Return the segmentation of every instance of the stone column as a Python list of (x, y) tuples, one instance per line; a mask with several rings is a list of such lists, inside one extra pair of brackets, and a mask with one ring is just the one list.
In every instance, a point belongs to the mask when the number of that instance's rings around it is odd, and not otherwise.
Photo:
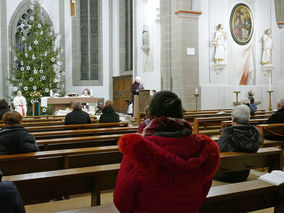
[[(172, 90), (174, 92), (182, 99), (184, 108), (187, 110), (191, 109), (195, 109), (195, 99), (194, 95), (195, 89), (199, 87), (198, 42), (198, 35), (199, 37), (198, 26), (199, 21), (198, 17), (202, 12), (191, 10), (191, 1), (185, 0), (180, 0), (170, 1), (161, 1), (161, 75), (163, 79), (162, 84), (162, 89)], [(193, 51), (192, 55), (187, 55), (187, 48)], [(200, 108), (200, 100), (197, 107)]]
[(0, 97), (4, 98), (7, 100), (6, 98), (8, 97), (8, 88), (9, 82), (7, 81), (8, 75), (8, 57), (7, 50), (8, 46), (7, 29), (7, 18), (6, 9), (7, 11), (6, 4), (6, 0), (2, 0), (0, 6), (0, 23), (1, 43), (1, 50), (0, 48), (1, 54), (1, 61), (0, 65), (1, 73), (0, 75), (1, 79), (1, 83), (2, 87), (1, 88), (2, 92), (0, 92)]

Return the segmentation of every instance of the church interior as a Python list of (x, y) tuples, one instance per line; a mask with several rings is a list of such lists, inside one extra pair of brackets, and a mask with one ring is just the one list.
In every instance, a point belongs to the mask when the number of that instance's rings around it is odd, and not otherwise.
[[(12, 110), (18, 111), (22, 117), (20, 124), (33, 136), (38, 148), (37, 152), (2, 155), (1, 132), (5, 133), (6, 123), (0, 119), (0, 168), (3, 174), (3, 180), (14, 182), (18, 189), (27, 213), (76, 212), (119, 212), (113, 205), (114, 186), (122, 157), (122, 148), (117, 146), (120, 137), (126, 134), (139, 132), (144, 138), (147, 127), (152, 123), (150, 100), (162, 91), (169, 91), (177, 95), (182, 104), (183, 116), (192, 126), (192, 134), (203, 134), (219, 144), (220, 152), (220, 164), (216, 174), (228, 171), (250, 171), (246, 181), (236, 183), (214, 180), (208, 195), (204, 199), (200, 212), (256, 212), (261, 213), (284, 212), (284, 188), (280, 184), (271, 185), (258, 178), (275, 170), (283, 170), (284, 120), (274, 125), (266, 123), (272, 115), (284, 108), (284, 23), (284, 0), (79, 0), (0, 0), (0, 100), (4, 99)], [(244, 104), (249, 106), (251, 118), (245, 122), (257, 130), (262, 144), (254, 151), (245, 151), (233, 149), (226, 153), (221, 150), (219, 143), (223, 133), (221, 129), (234, 124), (235, 108)], [(81, 107), (90, 115), (88, 124), (75, 125), (71, 128), (66, 127), (66, 115), (74, 110)], [(119, 115), (117, 122), (105, 122), (101, 127), (99, 122), (101, 114), (108, 106)], [(150, 123), (140, 132), (137, 127), (148, 119)], [(150, 118), (145, 109), (150, 104)], [(280, 138), (271, 140), (271, 134)], [(79, 102), (80, 106), (70, 105)], [(2, 203), (0, 195), (0, 213)], [(120, 212), (137, 212), (133, 210)]]

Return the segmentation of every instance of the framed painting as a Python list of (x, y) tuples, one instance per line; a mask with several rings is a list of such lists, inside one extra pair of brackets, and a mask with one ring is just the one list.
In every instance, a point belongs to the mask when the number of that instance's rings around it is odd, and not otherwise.
[(235, 5), (231, 13), (230, 20), (230, 26), (231, 34), (235, 42), (239, 44), (240, 45), (244, 45), (248, 43), (251, 39), (253, 34), (254, 26), (253, 16), (251, 11), (249, 7), (246, 5), (241, 3), (236, 5)]

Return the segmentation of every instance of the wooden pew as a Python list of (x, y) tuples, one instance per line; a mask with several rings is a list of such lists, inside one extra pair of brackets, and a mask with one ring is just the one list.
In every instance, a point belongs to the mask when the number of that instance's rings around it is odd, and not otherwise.
[[(66, 195), (69, 195), (88, 192), (92, 192), (92, 205), (100, 204), (100, 191), (104, 190), (113, 189), (115, 185), (116, 177), (118, 171), (120, 167), (120, 164), (110, 164), (110, 165), (86, 167), (73, 169), (66, 169), (47, 172), (40, 172), (20, 175), (6, 176), (2, 179), (12, 181), (16, 184), (25, 203), (26, 204), (42, 202)], [(237, 161), (241, 161), (244, 163), (237, 163), (235, 167), (241, 170), (255, 167), (269, 167), (269, 171), (275, 169), (282, 169), (281, 163), (282, 155), (280, 149), (272, 148), (264, 148), (259, 150), (260, 159), (255, 153), (230, 153), (228, 154), (221, 153), (221, 163), (220, 168), (223, 171), (237, 171), (232, 165)], [(264, 154), (267, 149), (267, 155)], [(232, 158), (228, 157), (231, 154)], [(255, 159), (257, 160), (250, 160)]]
[(48, 131), (63, 130), (82, 129), (90, 129), (108, 127), (126, 127), (128, 126), (128, 122), (117, 122), (113, 123), (99, 123), (83, 124), (65, 125), (44, 126), (42, 126), (26, 127), (26, 128), (29, 132), (33, 132)]
[[(35, 122), (31, 121), (23, 122), (21, 125), (25, 127), (30, 127), (37, 126), (35, 127), (41, 126), (45, 126), (60, 125), (64, 125), (64, 121), (60, 120), (61, 121), (46, 121), (42, 120), (42, 121)], [(91, 123), (98, 123), (98, 120), (91, 120)], [(3, 122), (1, 125), (0, 123), (0, 128), (3, 128), (4, 126)]]
[[(110, 146), (105, 146), (85, 148), (69, 149), (49, 151), (44, 151), (28, 153), (8, 155), (0, 155), (0, 167), (5, 175), (19, 174), (23, 173), (44, 171), (71, 168), (114, 163), (120, 162), (122, 156), (119, 152), (117, 144)], [(221, 154), (221, 162), (218, 171), (220, 174), (221, 172), (236, 171), (264, 167), (268, 167), (269, 171), (280, 169), (282, 157), (280, 149), (271, 147), (267, 148), (260, 148), (257, 153), (225, 152)]]
[[(259, 130), (263, 138), (264, 144), (263, 142), (263, 147), (275, 146), (279, 146), (283, 147), (284, 143), (284, 123), (280, 123), (276, 124), (263, 124), (255, 126), (259, 129)], [(271, 140), (266, 140), (265, 137), (267, 136), (283, 136), (283, 139)]]
[(91, 192), (92, 196), (91, 202), (92, 206), (96, 205), (100, 203), (100, 191), (114, 188), (118, 171), (120, 167), (120, 164), (112, 164), (108, 165), (94, 166), (89, 167), (77, 168), (43, 172), (25, 174), (9, 176), (5, 176), (1, 179), (11, 181), (15, 183), (20, 193), (25, 205), (30, 204), (45, 202), (49, 201), (49, 200), (61, 198), (67, 195), (68, 196), (70, 195)]
[[(211, 187), (206, 199), (200, 209), (200, 213), (237, 213), (253, 211), (274, 207), (274, 213), (284, 213), (284, 185), (276, 186), (271, 184), (260, 180), (253, 180), (244, 182), (225, 185), (219, 186)], [(59, 212), (57, 213), (119, 213), (114, 204), (108, 204), (86, 208), (67, 211)]]
[[(218, 133), (218, 129), (219, 131), (221, 128), (221, 123), (222, 121), (226, 121), (231, 120), (231, 116), (219, 116), (217, 117), (198, 118), (194, 118), (193, 133), (198, 134), (199, 134), (200, 125), (203, 125), (207, 127), (209, 126), (213, 126), (217, 127), (217, 131), (216, 131), (212, 133), (214, 134)], [(257, 119), (260, 118), (267, 118), (271, 116), (268, 114), (261, 114), (259, 115), (255, 115), (256, 120)], [(204, 134), (206, 134), (205, 132)]]
[[(265, 123), (267, 120), (267, 118), (261, 118), (257, 119), (251, 119), (249, 120), (249, 124), (253, 125)], [(231, 121), (222, 121), (221, 124), (221, 128), (227, 127), (227, 126), (231, 125)]]
[(87, 136), (104, 134), (119, 133), (133, 133), (137, 132), (138, 127), (136, 126), (132, 126), (134, 127), (113, 127), (105, 128), (87, 129), (71, 130), (51, 131), (38, 132), (34, 132), (30, 133), (38, 140), (39, 139), (50, 139), (55, 138), (70, 137), (74, 137)]
[[(58, 121), (62, 121), (65, 119), (63, 118), (45, 118), (43, 119), (24, 119), (23, 118), (22, 123), (28, 123), (35, 122), (33, 123), (40, 122), (45, 122)], [(3, 122), (4, 121), (0, 120), (0, 124), (3, 124)]]
[[(212, 117), (216, 117), (231, 116), (231, 112), (225, 112), (221, 113), (206, 113), (198, 114), (200, 113), (192, 114), (189, 115), (187, 114), (184, 115), (184, 119), (189, 120), (187, 121), (193, 122), (194, 120), (194, 118), (199, 118)], [(261, 116), (270, 117), (271, 114), (267, 113), (269, 112), (261, 111), (257, 111), (259, 112), (255, 112), (255, 115), (251, 117), (254, 118), (256, 116)]]
[(45, 139), (37, 140), (36, 142), (41, 150), (47, 151), (48, 150), (55, 150), (73, 148), (94, 147), (100, 146), (115, 145), (120, 137), (124, 135), (125, 134), (113, 134), (109, 135), (100, 135), (94, 136), (74, 137), (67, 138), (49, 139)]
[(273, 170), (282, 170), (282, 151), (283, 150), (272, 147), (267, 147), (269, 148), (260, 148), (257, 153), (253, 153), (231, 152), (224, 152), (220, 153), (221, 161), (218, 170), (216, 174), (225, 172), (229, 172), (245, 170), (250, 169), (261, 168), (268, 167), (268, 171), (270, 172)]
[(117, 144), (112, 146), (105, 146), (85, 148), (67, 149), (62, 150), (46, 151), (19, 154), (5, 155), (0, 155), (0, 167), (2, 171), (5, 175), (12, 175), (28, 173), (33, 172), (39, 172), (55, 170), (73, 168), (83, 167), (90, 166), (111, 164), (116, 163), (120, 163), (122, 158), (122, 154), (120, 153)]

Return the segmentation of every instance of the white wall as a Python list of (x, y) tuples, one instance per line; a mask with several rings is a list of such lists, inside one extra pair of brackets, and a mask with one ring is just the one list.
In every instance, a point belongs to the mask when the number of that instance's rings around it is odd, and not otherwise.
[[(268, 75), (265, 76), (262, 70), (262, 65), (260, 64), (262, 53), (262, 37), (266, 28), (271, 28), (274, 45), (272, 54), (273, 56), (272, 62), (274, 66), (272, 77), (272, 88), (274, 91), (272, 98), (273, 105), (277, 99), (283, 92), (283, 75), (280, 71), (281, 53), (280, 47), (281, 41), (281, 34), (283, 40), (283, 32), (278, 27), (276, 23), (274, 4), (274, 0), (246, 0), (242, 1), (230, 0), (214, 0), (214, 4), (211, 0), (201, 0), (201, 5), (202, 15), (200, 16), (199, 29), (200, 29), (199, 36), (199, 70), (201, 90), (201, 109), (212, 108), (224, 108), (233, 107), (233, 100), (235, 100), (235, 95), (233, 92), (237, 87), (237, 74), (241, 69), (241, 63), (236, 63), (241, 59), (237, 56), (251, 45), (254, 49), (255, 55), (255, 83), (251, 85), (239, 86), (241, 92), (239, 100), (247, 97), (247, 93), (251, 88), (255, 93), (255, 99), (262, 102), (258, 107), (268, 109), (268, 96), (266, 91), (268, 88)], [(251, 8), (254, 18), (254, 32), (252, 40), (248, 45), (242, 46), (236, 44), (233, 40), (231, 36), (229, 24), (230, 16), (232, 9), (237, 3), (245, 3)], [(228, 45), (226, 58), (227, 66), (219, 75), (214, 71), (214, 60), (213, 62), (214, 49), (211, 42), (214, 36), (217, 24), (223, 24), (228, 37), (227, 42)]]
[[(141, 76), (145, 89), (153, 89), (160, 90), (161, 88), (160, 60), (160, 22), (155, 23), (155, 19), (157, 18), (156, 13), (156, 8), (160, 8), (160, 0), (140, 0), (136, 2), (136, 28), (137, 42), (136, 40), (137, 48), (137, 75)], [(142, 49), (142, 34), (144, 25), (147, 25), (149, 27), (150, 41), (150, 51), (149, 56), (144, 53)]]

